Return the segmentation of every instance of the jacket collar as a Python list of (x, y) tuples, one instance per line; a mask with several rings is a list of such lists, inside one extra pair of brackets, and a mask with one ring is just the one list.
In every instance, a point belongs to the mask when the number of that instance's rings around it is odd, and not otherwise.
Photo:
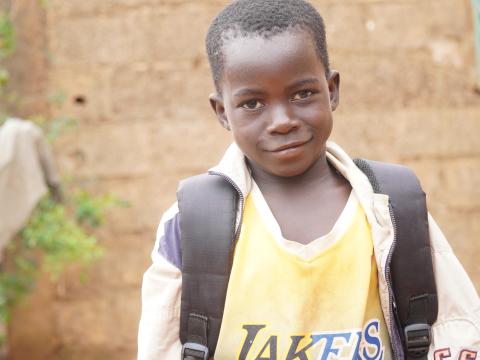
[(216, 173), (228, 177), (238, 188), (246, 199), (252, 187), (252, 179), (250, 171), (246, 163), (246, 160), (244, 155), (236, 144), (237, 143), (232, 143), (228, 148), (221, 160), (217, 165), (208, 170), (209, 173)]

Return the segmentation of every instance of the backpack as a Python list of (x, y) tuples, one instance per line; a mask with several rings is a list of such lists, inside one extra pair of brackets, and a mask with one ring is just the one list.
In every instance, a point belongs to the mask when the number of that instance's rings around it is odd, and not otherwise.
[[(213, 173), (194, 176), (182, 181), (177, 194), (180, 218), (182, 257), (182, 287), (180, 329), (180, 339), (183, 345), (181, 359), (196, 360), (207, 360), (214, 355), (218, 339), (233, 256), (233, 252), (240, 228), (235, 229), (238, 202), (243, 200), (243, 195), (230, 179)], [(390, 295), (390, 305), (397, 331), (402, 341), (401, 349), (391, 344), (396, 358), (415, 359), (427, 359), (431, 338), (430, 328), (437, 318), (438, 306), (431, 254), (428, 224), (428, 217), (425, 195), (415, 174), (408, 167), (362, 159), (354, 159), (355, 164), (368, 178), (375, 193), (381, 193), (389, 196), (389, 209), (394, 231), (394, 242), (389, 256), (390, 264), (386, 272), (387, 283), (394, 293)]]

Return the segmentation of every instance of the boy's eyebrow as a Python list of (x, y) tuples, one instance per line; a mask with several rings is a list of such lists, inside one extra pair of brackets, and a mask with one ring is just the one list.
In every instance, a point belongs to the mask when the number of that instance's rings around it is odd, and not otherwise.
[(262, 95), (264, 92), (258, 89), (250, 88), (244, 88), (237, 91), (232, 95), (235, 97), (239, 97), (247, 95)]
[[(301, 86), (310, 84), (315, 85), (319, 83), (320, 81), (315, 77), (309, 77), (311, 78), (307, 78), (296, 81), (289, 85), (288, 85), (287, 89), (289, 89), (296, 88)], [(261, 90), (253, 88), (242, 88), (234, 93), (233, 96), (235, 97), (239, 97), (249, 95), (261, 95), (265, 93)]]
[(319, 83), (320, 81), (315, 77), (310, 77), (312, 78), (307, 78), (296, 81), (291, 84), (287, 87), (289, 89), (296, 88), (301, 86), (310, 84), (315, 85)]

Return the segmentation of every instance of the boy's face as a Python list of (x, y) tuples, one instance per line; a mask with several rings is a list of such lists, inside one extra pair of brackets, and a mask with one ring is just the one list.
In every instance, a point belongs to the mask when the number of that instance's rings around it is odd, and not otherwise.
[(311, 37), (307, 32), (296, 30), (283, 32), (268, 39), (259, 36), (251, 37), (240, 37), (228, 40), (224, 46), (224, 72), (221, 86), (222, 94), (212, 94), (210, 98), (211, 103), (222, 125), (233, 132), (234, 140), (249, 160), (252, 167), (276, 176), (287, 177), (299, 175), (306, 171), (319, 159), (325, 155), (325, 144), (332, 130), (332, 112), (337, 106), (338, 98), (339, 74), (333, 70), (327, 79), (323, 65), (317, 54)]

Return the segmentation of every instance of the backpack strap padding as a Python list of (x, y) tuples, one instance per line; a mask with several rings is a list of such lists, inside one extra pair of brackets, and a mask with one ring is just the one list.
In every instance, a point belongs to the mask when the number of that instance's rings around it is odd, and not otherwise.
[(220, 330), (231, 266), (237, 206), (238, 194), (231, 184), (218, 175), (201, 174), (182, 181), (177, 192), (177, 196), (180, 216), (182, 259), (182, 286), (180, 328), (180, 337), (182, 344), (189, 343), (196, 343), (208, 346), (210, 357), (214, 354)]
[(405, 329), (412, 324), (425, 323), (432, 325), (437, 318), (438, 308), (437, 295), (431, 254), (426, 197), (417, 178), (411, 169), (404, 166), (360, 159), (355, 159), (356, 165), (367, 175), (373, 188), (374, 192), (388, 195), (391, 209), (391, 216), (395, 233), (395, 246), (390, 265), (394, 296), (397, 308), (397, 314), (405, 341)]

